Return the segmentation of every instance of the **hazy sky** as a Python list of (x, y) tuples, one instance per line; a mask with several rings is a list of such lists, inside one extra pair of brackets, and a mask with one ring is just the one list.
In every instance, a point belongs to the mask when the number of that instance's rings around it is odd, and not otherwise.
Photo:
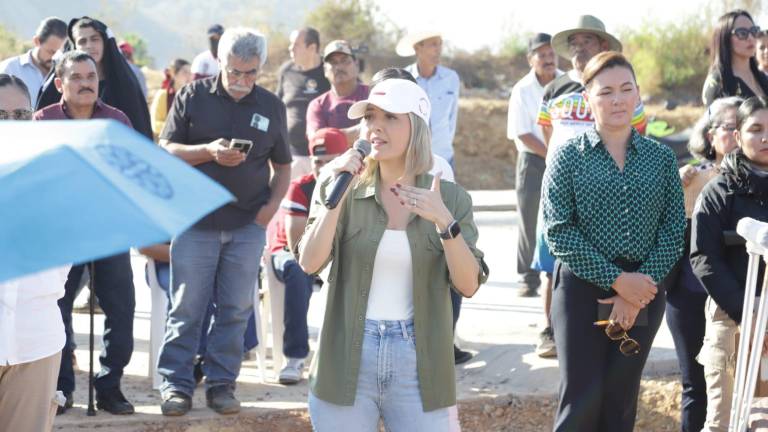
[[(510, 30), (520, 33), (544, 31), (553, 34), (562, 29), (573, 26), (577, 16), (584, 14), (595, 15), (605, 23), (608, 31), (615, 32), (618, 28), (639, 26), (643, 19), (667, 22), (700, 13), (711, 2), (702, 0), (646, 0), (642, 1), (592, 0), (571, 1), (559, 0), (473, 0), (465, 1), (423, 0), (374, 0), (382, 15), (401, 27), (410, 28), (424, 26), (440, 30), (451, 45), (470, 50), (488, 46), (494, 49)], [(768, 19), (756, 19), (765, 23), (763, 27), (768, 27)]]

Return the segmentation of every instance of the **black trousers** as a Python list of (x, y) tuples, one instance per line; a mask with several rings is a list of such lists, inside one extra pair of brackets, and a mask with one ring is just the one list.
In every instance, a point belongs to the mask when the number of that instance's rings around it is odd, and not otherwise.
[[(129, 252), (95, 261), (95, 282), (92, 278), (91, 286), (95, 286), (94, 294), (105, 315), (103, 341), (104, 346), (100, 356), (101, 369), (95, 377), (94, 384), (96, 391), (101, 391), (119, 387), (124, 368), (129, 363), (133, 350), (133, 324), (135, 305), (135, 294)], [(62, 353), (57, 389), (70, 394), (75, 390), (75, 379), (72, 361), (72, 308), (84, 269), (84, 265), (74, 265), (70, 271), (65, 287), (65, 295), (58, 302), (66, 330), (67, 340)]]
[(707, 402), (706, 384), (703, 366), (697, 362), (696, 358), (702, 347), (705, 334), (706, 321), (705, 308), (707, 293), (693, 274), (690, 263), (687, 256), (681, 260), (680, 272), (675, 286), (671, 286), (667, 294), (666, 315), (666, 320), (673, 339), (681, 373), (682, 383), (683, 388), (682, 393), (681, 432), (700, 432), (706, 420)]
[[(557, 260), (554, 271), (553, 293), (551, 315), (559, 362), (560, 379), (559, 402), (554, 428), (555, 432), (633, 432), (641, 375), (654, 338), (662, 320), (665, 304), (665, 283), (659, 284), (659, 292), (648, 306), (648, 326), (634, 326), (629, 332), (629, 336), (639, 342), (642, 351), (638, 354), (628, 358), (619, 351), (619, 342), (610, 340), (605, 334), (604, 327), (593, 326), (598, 316), (598, 299), (616, 295), (613, 291), (606, 291), (577, 277), (566, 265)], [(616, 262), (624, 271), (635, 271), (640, 265), (630, 263)]]

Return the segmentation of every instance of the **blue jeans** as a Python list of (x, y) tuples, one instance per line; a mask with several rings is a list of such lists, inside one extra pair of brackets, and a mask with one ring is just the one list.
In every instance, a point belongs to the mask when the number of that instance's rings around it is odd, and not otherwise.
[(301, 268), (291, 252), (286, 251), (272, 253), (272, 263), (277, 279), (284, 283), (285, 287), (283, 350), (283, 354), (290, 358), (304, 359), (309, 355), (307, 314), (313, 289), (314, 277), (306, 274)]
[(259, 262), (265, 243), (265, 229), (255, 224), (249, 224), (241, 228), (223, 231), (192, 228), (173, 239), (171, 246), (171, 308), (168, 318), (165, 337), (158, 361), (158, 373), (165, 378), (160, 390), (164, 394), (174, 390), (192, 396), (194, 391), (193, 362), (198, 346), (201, 329), (208, 305), (215, 289), (217, 296), (217, 308), (209, 334), (209, 340), (204, 359), (204, 373), (206, 377), (206, 388), (222, 385), (233, 386), (241, 368), (243, 339), (253, 304), (253, 296), (259, 269)]
[[(130, 256), (127, 252), (95, 261), (95, 275), (92, 279), (91, 286), (94, 290), (94, 294), (105, 315), (103, 341), (104, 348), (99, 357), (101, 369), (96, 375), (93, 386), (97, 392), (119, 388), (124, 369), (130, 361), (134, 347), (133, 328), (135, 305), (135, 294), (133, 282), (133, 275), (130, 262)], [(75, 378), (72, 360), (74, 347), (72, 325), (72, 308), (85, 268), (85, 264), (72, 266), (65, 284), (65, 294), (58, 302), (64, 323), (67, 340), (62, 352), (57, 388), (67, 394), (75, 391)]]
[(415, 335), (412, 321), (380, 321), (366, 320), (364, 334), (360, 368), (354, 405), (350, 406), (342, 406), (327, 402), (316, 397), (309, 391), (309, 410), (314, 431), (319, 432), (378, 432), (379, 417), (383, 419), (385, 428), (388, 432), (418, 431), (423, 432), (446, 432), (450, 425), (449, 408), (423, 412), (416, 363)]
[[(156, 276), (161, 289), (166, 293), (168, 300), (168, 306), (169, 312), (171, 306), (170, 289), (169, 291), (170, 281), (170, 263), (155, 261)], [(215, 292), (214, 298), (209, 302), (204, 320), (201, 329), (200, 341), (198, 351), (198, 355), (202, 357), (205, 353), (207, 345), (207, 337), (210, 326), (211, 319), (215, 312)], [(258, 341), (255, 329), (255, 314), (251, 313), (245, 335), (244, 342), (244, 352), (248, 352), (258, 345)], [(149, 281), (147, 276), (147, 282)]]

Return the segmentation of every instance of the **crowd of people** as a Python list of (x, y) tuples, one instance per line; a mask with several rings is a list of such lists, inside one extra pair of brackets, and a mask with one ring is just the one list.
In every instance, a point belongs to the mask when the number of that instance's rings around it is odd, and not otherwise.
[[(458, 431), (455, 367), (473, 357), (454, 343), (462, 297), (471, 297), (489, 277), (468, 192), (454, 181), (454, 144), (461, 84), (459, 74), (441, 64), (443, 38), (438, 31), (409, 32), (396, 46), (397, 55), (416, 58), (408, 67), (378, 70), (368, 85), (361, 79), (359, 54), (346, 39), (322, 44), (320, 32), (308, 26), (290, 33), (290, 60), (280, 67), (275, 90), (256, 84), (267, 59), (267, 39), (255, 29), (214, 25), (207, 30), (209, 48), (190, 61), (178, 58), (167, 67), (162, 87), (148, 103), (143, 74), (133, 62), (133, 46), (118, 40), (105, 23), (86, 16), (66, 22), (54, 17), (43, 20), (27, 53), (0, 62), (0, 120), (111, 120), (124, 123), (226, 188), (237, 198), (166, 243), (141, 248), (169, 300), (165, 336), (157, 361), (163, 416), (187, 415), (197, 386), (203, 382), (207, 407), (223, 415), (241, 411), (235, 391), (244, 353), (255, 346), (253, 298), (263, 265), (285, 286), (285, 326), (279, 382), (287, 386), (302, 382), (310, 353), (307, 311), (318, 284), (328, 298), (318, 345), (309, 368), (309, 411), (314, 430), (376, 431), (381, 420), (390, 431)], [(530, 71), (511, 90), (507, 136), (517, 147), (518, 244), (516, 261), (521, 297), (542, 296), (544, 311), (537, 355), (559, 359), (560, 386), (554, 431), (631, 431), (634, 427), (642, 371), (665, 312), (682, 372), (682, 431), (726, 431), (728, 426), (738, 325), (741, 320), (747, 257), (743, 244), (727, 236), (743, 216), (768, 221), (768, 38), (745, 11), (736, 10), (719, 18), (712, 40), (712, 64), (701, 94), (707, 111), (695, 126), (689, 146), (694, 162), (679, 169), (673, 150), (643, 135), (647, 121), (634, 69), (618, 41), (595, 16), (585, 15), (553, 36), (538, 32), (527, 42)], [(55, 417), (73, 406), (75, 386), (72, 311), (75, 297), (91, 278), (105, 321), (100, 367), (94, 381), (97, 409), (121, 416), (135, 411), (121, 389), (122, 372), (132, 357), (135, 291), (128, 251), (114, 256), (47, 271), (0, 283), (0, 430), (50, 431)], [(338, 190), (337, 178), (355, 177), (349, 188)], [(570, 60), (570, 71), (558, 69), (558, 56)]]

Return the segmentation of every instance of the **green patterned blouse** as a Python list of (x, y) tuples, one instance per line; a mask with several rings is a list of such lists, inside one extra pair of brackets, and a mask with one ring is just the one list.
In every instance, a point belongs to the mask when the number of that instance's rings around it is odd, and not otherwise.
[(570, 268), (580, 278), (608, 290), (622, 271), (613, 261), (619, 258), (642, 264), (638, 272), (649, 275), (658, 283), (666, 276), (683, 253), (685, 222), (683, 193), (674, 153), (671, 149), (639, 134), (634, 128), (627, 149), (624, 169), (620, 170), (605, 147), (597, 131), (593, 128), (569, 141), (558, 150), (545, 172), (542, 197), (546, 241), (553, 255)]

